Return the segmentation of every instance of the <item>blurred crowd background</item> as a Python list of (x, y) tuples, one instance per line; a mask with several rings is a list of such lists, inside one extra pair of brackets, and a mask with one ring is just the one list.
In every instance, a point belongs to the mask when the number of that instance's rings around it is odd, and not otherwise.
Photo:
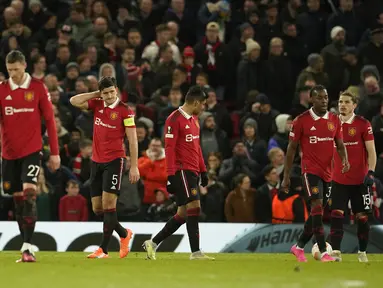
[[(149, 0), (113, 1), (91, 0), (86, 1), (52, 0), (6, 1), (0, 0), (1, 19), (0, 28), (0, 79), (8, 78), (4, 61), (9, 50), (18, 49), (25, 53), (28, 61), (28, 71), (33, 77), (44, 81), (50, 92), (56, 119), (62, 165), (59, 171), (53, 172), (47, 163), (49, 148), (44, 128), (42, 167), (38, 183), (38, 221), (92, 221), (96, 219), (91, 209), (89, 193), (90, 159), (92, 152), (93, 114), (78, 110), (69, 104), (69, 99), (75, 94), (98, 90), (97, 81), (103, 76), (116, 76), (121, 100), (129, 104), (136, 113), (137, 134), (139, 143), (139, 169), (142, 180), (137, 184), (130, 184), (127, 176), (123, 179), (121, 196), (118, 203), (118, 213), (121, 221), (166, 221), (177, 210), (173, 197), (166, 192), (165, 158), (162, 137), (166, 117), (181, 105), (190, 85), (203, 85), (208, 93), (206, 108), (200, 117), (201, 136), (200, 140), (209, 175), (209, 186), (200, 189), (202, 210), (201, 221), (210, 222), (271, 223), (274, 215), (286, 210), (291, 219), (285, 223), (304, 222), (307, 209), (300, 177), (299, 154), (295, 159), (290, 194), (279, 193), (289, 130), (293, 119), (310, 107), (309, 90), (316, 84), (324, 85), (328, 91), (331, 103), (329, 108), (337, 114), (337, 99), (340, 92), (347, 89), (358, 95), (359, 103), (356, 112), (372, 122), (378, 157), (376, 179), (372, 190), (374, 222), (382, 224), (383, 170), (383, 94), (381, 89), (383, 68), (383, 1), (375, 0), (358, 1), (346, 0), (235, 0), (227, 1), (175, 0)], [(3, 194), (0, 199), (0, 220), (14, 220), (13, 199)], [(129, 160), (124, 174), (128, 174)], [(352, 214), (346, 220), (352, 221)]]

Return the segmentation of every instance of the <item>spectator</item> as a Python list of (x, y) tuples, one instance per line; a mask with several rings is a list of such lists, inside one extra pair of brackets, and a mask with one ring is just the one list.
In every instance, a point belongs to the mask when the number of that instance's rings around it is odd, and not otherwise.
[(16, 10), (12, 7), (9, 6), (4, 9), (3, 15), (3, 19), (1, 19), (1, 29), (0, 31), (4, 31), (10, 28), (10, 24), (14, 22), (17, 18), (18, 17), (17, 14)]
[(138, 165), (141, 177), (144, 182), (144, 197), (142, 203), (148, 205), (152, 204), (156, 202), (156, 197), (155, 190), (159, 187), (166, 187), (167, 176), (165, 166), (166, 166), (165, 157), (165, 152), (160, 139), (158, 138), (154, 138), (150, 141), (149, 148), (144, 152), (144, 156), (139, 158)]
[(192, 47), (188, 46), (183, 51), (183, 66), (186, 70), (187, 74), (187, 83), (190, 85), (195, 85), (197, 76), (202, 72), (202, 68), (200, 64), (195, 64), (195, 55), (194, 51)]
[(161, 18), (162, 18), (160, 9), (153, 9), (153, 1), (151, 0), (141, 0), (139, 3), (139, 10), (137, 16), (138, 19), (140, 23), (141, 29), (141, 31), (144, 31), (143, 35), (143, 42), (146, 46), (148, 44), (155, 38), (156, 34), (156, 29), (157, 25), (161, 23)]
[(156, 27), (156, 41), (151, 42), (150, 45), (146, 46), (141, 57), (149, 60), (151, 64), (154, 64), (156, 59), (161, 58), (160, 47), (167, 45), (166, 47), (169, 47), (172, 58), (176, 64), (181, 64), (181, 55), (179, 50), (177, 46), (170, 42), (170, 32), (168, 26), (164, 24), (162, 24)]
[(229, 47), (230, 51), (233, 56), (233, 63), (235, 67), (237, 67), (243, 55), (244, 56), (247, 52), (248, 54), (247, 47), (247, 40), (251, 39), (252, 41), (254, 37), (254, 29), (250, 23), (246, 22), (239, 27), (239, 29), (241, 34), (239, 38), (238, 37), (234, 37), (231, 41), (229, 45)]
[(234, 190), (229, 193), (226, 199), (224, 209), (227, 222), (234, 223), (256, 223), (254, 207), (255, 195), (255, 189), (251, 188), (251, 181), (249, 177), (245, 174), (238, 174), (234, 179)]
[(91, 5), (90, 14), (89, 16), (91, 20), (95, 20), (98, 17), (103, 17), (109, 21), (111, 20), (111, 18), (109, 10), (106, 6), (104, 1), (102, 0), (94, 0)]
[(201, 203), (201, 207), (202, 213), (201, 217), (204, 222), (223, 222), (224, 218), (224, 203), (226, 194), (226, 190), (224, 184), (216, 180), (216, 175), (214, 171), (209, 171), (208, 176), (208, 185), (205, 187), (200, 186)]
[(303, 223), (307, 220), (308, 216), (307, 208), (303, 198), (299, 194), (295, 194), (291, 191), (287, 193), (281, 190), (272, 200), (272, 224), (282, 224)]
[[(116, 77), (116, 73), (115, 69), (113, 65), (109, 63), (105, 63), (101, 65), (99, 69), (99, 79), (101, 79), (103, 77)], [(117, 85), (119, 85), (118, 82)]]
[(36, 193), (37, 194), (36, 205), (37, 211), (38, 221), (49, 221), (51, 220), (50, 201), (50, 196), (53, 191), (52, 192), (53, 189), (49, 183), (47, 183), (44, 174), (44, 170), (45, 169), (41, 168), (40, 169), (38, 177)]
[(208, 79), (208, 75), (206, 73), (202, 72), (198, 74), (196, 78), (196, 85), (203, 87), (208, 85), (209, 83)]
[[(307, 59), (308, 65), (299, 75), (297, 81), (296, 85), (296, 89), (298, 89), (306, 85), (305, 82), (308, 80), (314, 80), (316, 84), (321, 85), (327, 87), (329, 83), (328, 75), (323, 71), (324, 66), (323, 57), (318, 54), (310, 54)], [(315, 0), (309, 0), (312, 1), (317, 1)]]
[(285, 152), (287, 151), (287, 147), (289, 142), (289, 132), (291, 131), (292, 123), (292, 119), (291, 115), (285, 114), (279, 114), (276, 118), (275, 120), (277, 129), (277, 131), (274, 135), (269, 141), (268, 146), (268, 151), (275, 147), (280, 148)]
[(304, 87), (299, 88), (297, 92), (298, 93), (297, 98), (298, 101), (293, 106), (289, 113), (292, 117), (292, 119), (295, 119), (296, 117), (304, 112), (309, 109), (310, 105), (310, 93), (311, 87), (307, 86), (302, 86)]
[(218, 179), (229, 187), (231, 183), (230, 182), (235, 176), (241, 173), (246, 174), (252, 181), (256, 181), (257, 174), (259, 171), (259, 164), (253, 160), (249, 158), (246, 147), (242, 141), (237, 141), (234, 145), (233, 150), (233, 154), (232, 158), (227, 159), (223, 161), (219, 172)]
[(380, 77), (382, 77), (383, 65), (383, 54), (382, 52), (383, 48), (382, 44), (383, 44), (383, 24), (376, 24), (370, 33), (370, 41), (365, 45), (361, 47), (360, 52), (360, 59), (364, 65), (375, 65), (380, 73)]
[(231, 155), (231, 153), (229, 144), (229, 140), (226, 133), (216, 124), (215, 119), (212, 113), (208, 112), (203, 112), (200, 116), (200, 125), (201, 129), (200, 138), (202, 153), (206, 163), (209, 153), (219, 152), (221, 156), (222, 154), (223, 159), (228, 159)]
[[(179, 34), (179, 26), (176, 22), (172, 21), (166, 23), (169, 29), (170, 33), (170, 42), (176, 45), (181, 53), (183, 53), (184, 49), (186, 46), (186, 44), (179, 40), (181, 39), (178, 38)], [(193, 36), (192, 36), (193, 38), (195, 37)], [(190, 41), (189, 39), (188, 42)]]
[(369, 76), (364, 80), (364, 84), (366, 95), (362, 99), (358, 106), (357, 111), (358, 114), (364, 116), (367, 120), (371, 121), (374, 116), (380, 113), (381, 108), (381, 104), (383, 100), (383, 94), (380, 90), (380, 86), (377, 79), (373, 76)]
[(300, 0), (288, 0), (287, 3), (286, 7), (282, 9), (281, 14), (282, 23), (296, 23), (296, 19), (298, 15), (302, 12), (302, 1)]
[(54, 64), (51, 64), (48, 69), (49, 73), (51, 73), (55, 75), (60, 81), (64, 79), (66, 74), (66, 68), (70, 61), (71, 56), (70, 51), (68, 45), (62, 44), (61, 43), (57, 49), (56, 60), (55, 62), (54, 60)]
[(172, 82), (171, 84), (173, 88), (177, 88), (180, 89), (181, 92), (184, 98), (186, 95), (190, 87), (190, 85), (187, 80), (187, 73), (188, 75), (186, 68), (182, 65), (177, 65), (173, 71), (172, 78)]
[(267, 146), (266, 142), (262, 139), (258, 137), (257, 132), (257, 122), (253, 119), (250, 118), (245, 121), (243, 128), (244, 130), (243, 135), (243, 140), (250, 158), (260, 164), (262, 167), (266, 165), (268, 161), (266, 156), (267, 152)]
[(233, 124), (231, 120), (230, 115), (227, 110), (225, 106), (218, 102), (217, 95), (215, 91), (212, 87), (208, 86), (205, 86), (205, 90), (208, 96), (206, 100), (206, 111), (212, 113), (217, 124), (219, 128), (226, 132), (227, 136), (230, 138), (234, 137), (233, 136)]
[(237, 67), (237, 106), (242, 108), (245, 102), (246, 97), (249, 91), (254, 90), (263, 90), (264, 85), (263, 78), (262, 67), (263, 69), (262, 63), (260, 60), (261, 47), (258, 43), (251, 39), (246, 40), (246, 50), (243, 56), (243, 58), (239, 63)]
[(103, 46), (105, 33), (106, 34), (107, 33), (109, 29), (108, 25), (108, 21), (105, 17), (99, 16), (93, 20), (93, 29), (92, 34), (91, 34), (84, 39), (83, 42), (84, 47), (88, 47), (92, 45), (93, 45), (98, 49), (99, 49)]
[(80, 141), (79, 149), (80, 147), (80, 152), (75, 158), (73, 162), (72, 168), (73, 172), (78, 179), (81, 183), (85, 183), (88, 179), (90, 179), (91, 160), (92, 152), (92, 141), (88, 139), (84, 139), (81, 143)]
[(31, 76), (36, 79), (41, 80), (43, 80), (44, 79), (46, 75), (45, 76), (47, 65), (45, 56), (41, 55), (42, 54), (38, 54), (30, 60), (32, 60), (32, 71)]
[(148, 149), (150, 142), (148, 128), (145, 123), (141, 122), (138, 121), (136, 124), (136, 129), (138, 145), (138, 156), (140, 157), (144, 155), (145, 155), (145, 151)]
[(58, 87), (52, 87), (52, 88), (48, 90), (50, 94), (52, 104), (56, 105), (59, 113), (59, 117), (61, 121), (63, 126), (67, 129), (71, 129), (71, 128), (73, 124), (73, 119), (72, 114), (68, 107), (66, 105), (66, 100), (67, 102), (66, 96), (64, 93), (60, 93)]
[(158, 122), (157, 120), (158, 130), (158, 135), (163, 135), (163, 127), (168, 116), (180, 106), (181, 104), (182, 95), (180, 90), (176, 88), (172, 88), (170, 91), (168, 101), (168, 107), (166, 107), (159, 111)]
[(70, 13), (70, 17), (66, 20), (66, 24), (71, 26), (73, 29), (73, 36), (72, 34), (73, 39), (79, 43), (83, 43), (82, 42), (88, 35), (92, 33), (92, 28), (93, 26), (91, 21), (86, 17), (86, 13), (85, 8), (82, 4), (74, 4), (71, 9)]
[(281, 177), (283, 176), (284, 165), (284, 161), (285, 155), (284, 151), (280, 148), (275, 147), (275, 148), (270, 149), (268, 152), (268, 157), (271, 164), (276, 170), (277, 174)]
[(266, 12), (265, 10), (266, 17), (261, 22), (261, 24), (257, 32), (260, 34), (259, 38), (261, 45), (264, 49), (264, 51), (268, 51), (270, 47), (272, 38), (281, 37), (281, 26), (277, 3), (276, 1), (269, 1), (266, 7)]
[(354, 47), (346, 47), (346, 48), (342, 55), (342, 58), (345, 63), (345, 73), (343, 83), (343, 87), (356, 86), (360, 83), (360, 72), (362, 69), (362, 64), (357, 55), (357, 49)]
[(147, 213), (147, 217), (145, 220), (153, 222), (165, 222), (175, 214), (177, 207), (173, 196), (169, 198), (165, 188), (157, 188), (159, 189), (155, 189), (154, 193), (155, 197), (155, 202), (149, 206)]
[(329, 91), (329, 95), (331, 99), (337, 100), (343, 84), (343, 79), (345, 71), (345, 63), (342, 58), (342, 54), (344, 53), (345, 49), (345, 44), (346, 36), (348, 37), (343, 27), (337, 26), (331, 29), (331, 40), (333, 41), (322, 49), (321, 54), (323, 58), (324, 64), (324, 70), (327, 74), (329, 78), (329, 86), (327, 87)]
[(81, 54), (81, 55), (77, 57), (77, 61), (76, 62), (78, 63), (79, 67), (80, 76), (85, 77), (91, 76), (95, 76), (97, 74), (93, 71), (92, 70), (92, 62), (90, 58), (87, 54)]
[(52, 39), (56, 38), (57, 34), (57, 28), (56, 30), (57, 22), (57, 16), (49, 12), (45, 12), (43, 19), (42, 27), (41, 25), (36, 33), (34, 33), (30, 39), (31, 43), (35, 43), (39, 50), (45, 52), (45, 48), (49, 40)]
[(177, 65), (175, 61), (173, 60), (172, 53), (173, 53), (171, 48), (168, 44), (164, 44), (166, 45), (160, 47), (159, 50), (159, 57), (154, 61), (153, 66), (153, 71), (156, 73), (155, 78), (155, 86), (156, 88), (160, 88), (164, 86), (171, 86), (172, 84), (173, 72)]
[(373, 118), (371, 122), (374, 135), (376, 153), (378, 156), (383, 153), (383, 102), (382, 100), (380, 107), (380, 113), (373, 117)]
[(153, 109), (157, 114), (168, 105), (170, 90), (171, 89), (170, 86), (165, 86), (155, 92), (152, 96), (150, 101), (146, 104), (146, 106)]
[(79, 184), (73, 180), (68, 180), (66, 188), (67, 195), (60, 199), (59, 212), (60, 217), (59, 218), (60, 221), (88, 221), (88, 211), (86, 199), (81, 195), (79, 193)]
[(222, 161), (222, 159), (220, 153), (216, 152), (212, 152), (208, 154), (207, 163), (207, 170), (212, 173), (214, 172), (216, 176), (218, 174)]

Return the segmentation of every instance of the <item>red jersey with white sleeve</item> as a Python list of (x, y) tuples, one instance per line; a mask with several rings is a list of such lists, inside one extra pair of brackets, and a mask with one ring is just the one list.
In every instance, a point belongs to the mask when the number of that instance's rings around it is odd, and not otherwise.
[(92, 155), (92, 160), (97, 163), (106, 163), (116, 159), (126, 157), (126, 154), (123, 147), (123, 143), (125, 138), (125, 127), (130, 128), (135, 128), (134, 113), (129, 107), (118, 99), (112, 104), (108, 106), (105, 103), (102, 99), (92, 99), (88, 101), (88, 109), (94, 112), (93, 150)]
[(342, 123), (344, 144), (347, 150), (348, 158), (350, 165), (350, 170), (345, 173), (341, 172), (343, 167), (341, 159), (337, 153), (334, 158), (334, 167), (333, 180), (339, 184), (348, 185), (359, 185), (363, 183), (368, 170), (368, 157), (365, 145), (365, 141), (373, 141), (374, 139), (372, 128), (370, 122), (362, 117), (354, 114), (348, 121)]
[(170, 114), (165, 123), (164, 137), (165, 141), (165, 152), (167, 168), (167, 175), (175, 175), (176, 172), (180, 170), (189, 170), (197, 174), (204, 172), (206, 172), (206, 168), (202, 154), (202, 151), (200, 145), (200, 127), (197, 117), (189, 115), (180, 107), (172, 113)]
[(34, 79), (27, 73), (25, 73), (25, 80), (21, 86), (14, 83), (11, 78), (1, 83), (0, 84), (1, 125), (2, 145), (2, 158), (9, 160), (19, 159), (36, 152), (42, 150), (42, 142), (41, 119), (43, 116), (47, 129), (47, 133), (49, 138), (50, 150), (51, 155), (59, 155), (58, 140), (53, 110), (49, 94), (45, 85), (41, 81)]
[(301, 166), (302, 170), (302, 174), (310, 174), (317, 175), (326, 182), (330, 182), (332, 178), (332, 165), (334, 150), (334, 139), (342, 139), (342, 128), (339, 118), (334, 114), (330, 112), (326, 112), (324, 116), (320, 117), (311, 109), (298, 116), (293, 122), (292, 129), (289, 136), (291, 140), (300, 144), (302, 152)]

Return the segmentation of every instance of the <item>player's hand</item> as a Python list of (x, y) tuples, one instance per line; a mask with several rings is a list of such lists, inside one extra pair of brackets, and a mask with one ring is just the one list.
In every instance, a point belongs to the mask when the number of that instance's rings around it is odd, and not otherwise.
[(49, 161), (50, 163), (50, 167), (53, 171), (57, 171), (60, 168), (61, 164), (61, 160), (59, 155), (50, 155)]
[(129, 179), (132, 184), (137, 183), (140, 178), (140, 174), (138, 168), (136, 167), (131, 167), (129, 173)]
[(284, 177), (281, 185), (281, 190), (285, 192), (288, 192), (290, 187), (290, 178), (288, 177)]
[(208, 184), (208, 176), (207, 172), (203, 172), (200, 174), (201, 184), (202, 187), (206, 187)]
[(167, 179), (167, 189), (168, 193), (173, 194), (175, 194), (175, 191), (173, 190), (173, 186), (175, 182), (176, 176), (174, 175), (169, 175)]
[(342, 173), (345, 173), (349, 171), (350, 167), (350, 165), (348, 161), (347, 160), (344, 162), (343, 163)]
[(371, 170), (370, 169), (364, 179), (364, 185), (368, 187), (371, 187), (373, 185), (374, 181), (374, 172)]

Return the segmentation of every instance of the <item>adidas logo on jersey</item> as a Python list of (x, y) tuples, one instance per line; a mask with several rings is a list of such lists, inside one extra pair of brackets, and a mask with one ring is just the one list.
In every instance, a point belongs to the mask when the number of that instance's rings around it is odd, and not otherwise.
[(116, 187), (114, 185), (109, 189), (113, 190), (116, 190)]
[(99, 113), (103, 113), (103, 110), (99, 110)]
[(186, 124), (185, 129), (189, 129), (190, 128), (188, 124), (187, 126)]
[(12, 99), (11, 95), (9, 95), (4, 99), (7, 100), (12, 100)]
[(311, 127), (310, 131), (315, 131), (317, 129), (314, 127), (315, 126)]

